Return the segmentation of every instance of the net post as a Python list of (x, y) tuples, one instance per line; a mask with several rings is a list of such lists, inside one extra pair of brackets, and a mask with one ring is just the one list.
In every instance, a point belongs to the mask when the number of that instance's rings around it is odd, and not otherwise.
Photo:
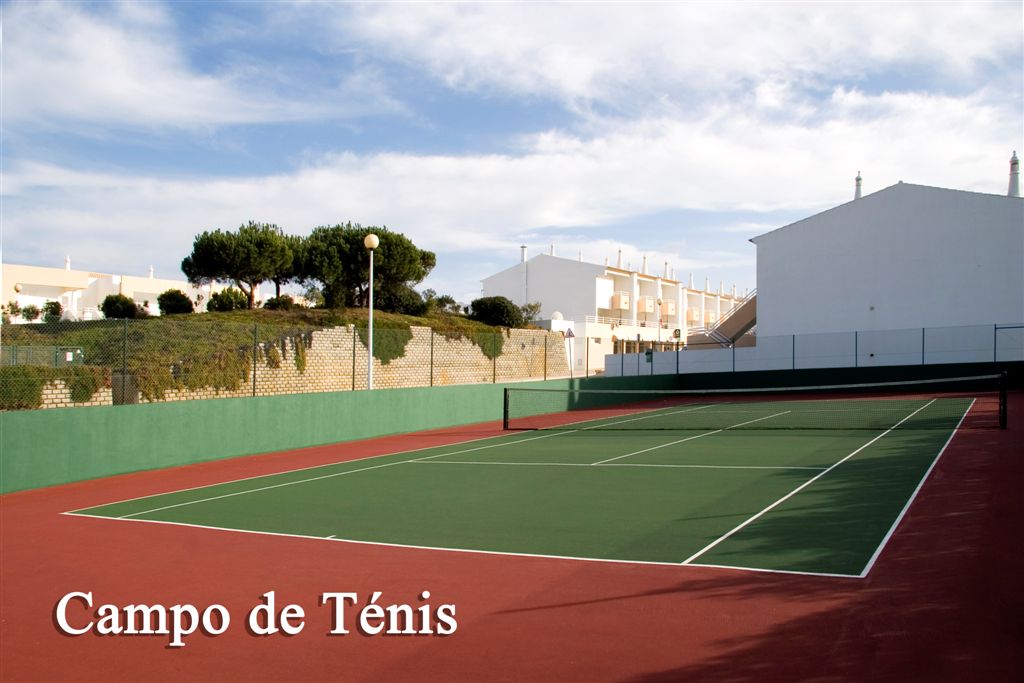
[(510, 391), (509, 387), (503, 387), (503, 430), (509, 430), (509, 418), (510, 412), (509, 408), (510, 402)]
[(1000, 429), (1006, 429), (1008, 425), (1008, 401), (1007, 392), (1008, 376), (1006, 370), (1000, 374), (999, 385), (999, 425)]

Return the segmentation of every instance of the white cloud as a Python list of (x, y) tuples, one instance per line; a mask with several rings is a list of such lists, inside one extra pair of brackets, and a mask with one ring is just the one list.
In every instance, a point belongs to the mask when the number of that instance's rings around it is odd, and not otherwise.
[(74, 2), (7, 3), (4, 7), (4, 115), (6, 127), (64, 126), (76, 123), (103, 129), (126, 127), (179, 127), (196, 129), (208, 126), (352, 117), (374, 112), (404, 113), (402, 105), (387, 92), (372, 70), (339, 74), (332, 85), (314, 93), (285, 93), (295, 76), (278, 63), (248, 62), (242, 56), (222, 66), (216, 74), (199, 72), (184, 53), (178, 27), (163, 6), (153, 3), (112, 3), (91, 8)]
[[(325, 155), (301, 168), (266, 176), (170, 178), (126, 173), (99, 173), (28, 162), (11, 163), (5, 178), (5, 230), (7, 258), (73, 243), (94, 262), (106, 262), (113, 253), (128, 251), (145, 261), (167, 259), (159, 270), (174, 269), (198, 232), (215, 227), (233, 227), (249, 219), (278, 223), (291, 232), (304, 233), (314, 226), (347, 220), (388, 226), (409, 235), (419, 246), (448, 254), (507, 253), (512, 260), (524, 235), (577, 235), (558, 248), (570, 256), (585, 247), (588, 258), (599, 262), (614, 249), (594, 254), (586, 238), (586, 226), (634, 223), (640, 229), (645, 215), (672, 210), (814, 211), (852, 198), (854, 173), (862, 170), (867, 193), (902, 180), (993, 193), (1005, 193), (1008, 153), (1020, 125), (1011, 107), (1003, 109), (979, 96), (961, 98), (896, 94), (873, 97), (851, 90), (839, 90), (816, 114), (822, 123), (802, 126), (765, 120), (743, 101), (697, 120), (661, 118), (625, 123), (597, 138), (582, 138), (554, 131), (526, 141), (521, 154), (448, 156), (395, 153)], [(668, 258), (678, 270), (737, 266), (737, 259), (748, 259), (744, 236), (734, 232), (736, 248), (714, 241), (697, 252), (680, 243), (686, 234), (634, 232), (627, 242), (659, 263)]]
[(545, 95), (567, 102), (596, 101), (628, 109), (636, 99), (656, 101), (682, 94), (734, 93), (765, 83), (828, 84), (891, 68), (917, 68), (959, 84), (970, 84), (980, 71), (995, 64), (1019, 68), (1021, 8), (1018, 3), (751, 3), (584, 4), (566, 3), (422, 4), (377, 4), (343, 8), (332, 27), (336, 40), (362, 43), (370, 52), (425, 69), (453, 89), (494, 89), (514, 94)]

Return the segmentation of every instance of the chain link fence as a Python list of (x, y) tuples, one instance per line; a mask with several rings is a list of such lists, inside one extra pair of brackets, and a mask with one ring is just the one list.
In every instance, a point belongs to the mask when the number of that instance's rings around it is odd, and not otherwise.
[[(0, 333), (0, 410), (13, 410), (94, 405), (113, 405), (199, 399), (356, 390), (367, 389), (369, 342), (367, 329), (350, 325), (322, 327), (300, 322), (260, 323), (207, 319), (197, 316), (171, 316), (141, 320), (66, 321), (24, 325), (4, 325)], [(438, 332), (425, 326), (375, 327), (373, 341), (374, 389), (547, 379), (570, 375), (563, 335), (542, 330), (511, 329), (502, 332), (462, 331)]]

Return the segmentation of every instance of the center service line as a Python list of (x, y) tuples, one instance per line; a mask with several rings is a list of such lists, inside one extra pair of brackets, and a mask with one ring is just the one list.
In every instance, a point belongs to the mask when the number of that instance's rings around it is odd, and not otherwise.
[(624, 458), (681, 443), (721, 432), (738, 427), (786, 414), (792, 411), (785, 411), (740, 423), (724, 428), (711, 431), (688, 437), (660, 445), (636, 451), (593, 463), (591, 465), (600, 465)]

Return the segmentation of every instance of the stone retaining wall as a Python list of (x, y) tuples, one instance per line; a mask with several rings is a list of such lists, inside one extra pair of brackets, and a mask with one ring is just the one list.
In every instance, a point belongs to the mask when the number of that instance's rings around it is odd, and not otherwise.
[[(503, 333), (501, 353), (492, 360), (470, 339), (448, 339), (426, 327), (411, 327), (412, 337), (407, 343), (403, 355), (386, 363), (374, 358), (374, 388), (381, 389), (530, 380), (568, 376), (570, 371), (563, 336), (555, 331), (513, 329)], [(256, 365), (254, 383), (251, 372), (238, 390), (226, 390), (210, 387), (193, 390), (168, 390), (161, 399), (151, 401), (140, 396), (137, 402), (159, 402), (287, 394), (363, 390), (367, 384), (367, 350), (354, 327), (343, 326), (316, 331), (305, 337), (289, 338), (275, 345), (279, 361), (274, 368), (266, 350)], [(69, 391), (61, 380), (47, 383), (43, 391), (43, 408), (113, 404), (113, 392), (108, 388), (102, 389), (87, 403), (71, 403)], [(305, 366), (300, 372), (296, 363), (296, 344), (304, 344)], [(377, 341), (394, 331), (383, 329), (376, 332)]]

